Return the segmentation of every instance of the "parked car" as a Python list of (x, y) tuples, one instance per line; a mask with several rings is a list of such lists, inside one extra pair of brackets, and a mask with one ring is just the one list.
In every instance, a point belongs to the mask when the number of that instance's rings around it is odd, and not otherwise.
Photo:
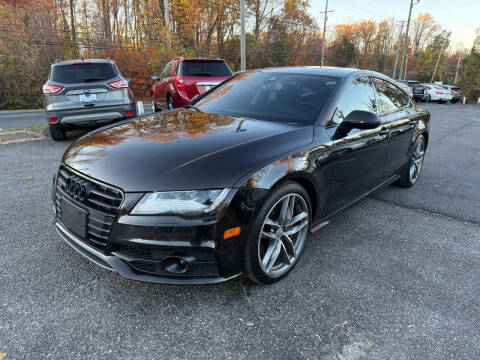
[(423, 83), (422, 85), (419, 81), (411, 80), (397, 80), (397, 82), (401, 83), (411, 88), (412, 88), (413, 97), (416, 101), (420, 101), (423, 102), (427, 99), (425, 97)]
[(433, 84), (425, 84), (425, 90), (427, 101), (431, 102), (435, 102), (444, 103), (448, 101), (452, 100), (453, 97), (451, 91), (446, 89), (439, 85)]
[(399, 86), (405, 91), (409, 94), (409, 96), (413, 98), (413, 88), (401, 82), (396, 81), (397, 85)]
[(55, 140), (65, 140), (67, 130), (82, 127), (103, 124), (130, 117), (136, 116), (136, 109), (134, 96), (129, 87), (129, 79), (122, 76), (114, 61), (101, 59), (92, 59), (82, 60), (56, 61), (51, 67), (48, 80), (43, 86), (44, 106), (51, 136)]
[(441, 85), (441, 87), (451, 92), (452, 96), (451, 102), (454, 103), (455, 103), (461, 100), (462, 94), (461, 95), (461, 90), (459, 87), (450, 85)]
[(161, 283), (216, 283), (244, 274), (258, 283), (273, 283), (289, 273), (301, 257), (309, 234), (323, 227), (344, 209), (382, 186), (393, 183), (406, 187), (412, 187), (419, 178), (429, 138), (429, 113), (420, 107), (391, 79), (379, 73), (353, 69), (321, 67), (291, 67), (247, 71), (237, 75), (210, 91), (200, 95), (184, 108), (149, 115), (94, 131), (74, 142), (64, 154), (59, 170), (53, 180), (53, 197), (57, 231), (66, 242), (89, 259), (130, 279)]
[(217, 58), (188, 58), (179, 57), (170, 61), (165, 67), (162, 74), (150, 76), (156, 82), (151, 86), (152, 108), (153, 111), (159, 111), (162, 109), (172, 109), (178, 107), (183, 107), (191, 101), (193, 97), (208, 90), (231, 77), (233, 74), (227, 63), (223, 59)]

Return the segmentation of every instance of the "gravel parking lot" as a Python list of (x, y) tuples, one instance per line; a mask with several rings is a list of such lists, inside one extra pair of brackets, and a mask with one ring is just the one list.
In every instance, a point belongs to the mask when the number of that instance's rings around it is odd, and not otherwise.
[(480, 359), (480, 191), (480, 106), (427, 104), (426, 108), (432, 112), (432, 130), (423, 173), (415, 187), (409, 190), (390, 186), (358, 204), (311, 237), (302, 259), (294, 271), (284, 280), (271, 286), (256, 286), (240, 278), (226, 283), (208, 286), (170, 286), (132, 282), (89, 262), (64, 243), (54, 230), (50, 190), (52, 176), (69, 141), (57, 143), (50, 140), (0, 145), (0, 183), (1, 189), (0, 240), (3, 250), (0, 256), (0, 353), (7, 353), (6, 359), (251, 359)]

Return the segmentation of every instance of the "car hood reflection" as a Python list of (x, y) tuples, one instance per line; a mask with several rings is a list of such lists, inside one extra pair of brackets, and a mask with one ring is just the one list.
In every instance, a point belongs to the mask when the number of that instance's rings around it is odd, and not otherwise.
[[(216, 187), (230, 187), (250, 170), (263, 164), (278, 155), (311, 143), (313, 136), (312, 126), (301, 126), (293, 124), (248, 119), (198, 112), (192, 109), (179, 109), (171, 112), (146, 116), (89, 134), (81, 138), (71, 145), (64, 155), (63, 162), (72, 168), (91, 177), (121, 188), (126, 191), (151, 191), (174, 190), (205, 189)], [(256, 153), (254, 157), (248, 154)]]

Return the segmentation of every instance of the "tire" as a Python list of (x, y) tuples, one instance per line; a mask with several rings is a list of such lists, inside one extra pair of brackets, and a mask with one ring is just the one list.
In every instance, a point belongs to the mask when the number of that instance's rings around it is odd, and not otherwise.
[[(260, 284), (269, 284), (278, 281), (289, 273), (299, 261), (305, 247), (311, 222), (311, 201), (308, 194), (304, 188), (295, 182), (285, 182), (274, 189), (259, 211), (253, 223), (247, 236), (244, 255), (244, 267), (246, 276), (253, 281)], [(285, 215), (282, 222), (282, 209)], [(291, 211), (291, 215), (287, 214)]]
[(167, 106), (167, 110), (171, 110), (175, 109), (175, 105), (173, 99), (170, 95), (167, 95), (167, 103), (166, 101)]
[(57, 141), (61, 141), (66, 139), (66, 129), (63, 127), (56, 125), (49, 125), (49, 131), (51, 136), (53, 140)]
[(404, 167), (399, 174), (402, 177), (394, 183), (399, 186), (408, 188), (413, 186), (417, 181), (423, 168), (424, 156), (425, 158), (426, 144), (425, 137), (421, 134), (416, 140), (412, 148), (412, 152), (409, 159), (408, 163)]
[(428, 95), (427, 98), (427, 102), (432, 102), (431, 95)]
[(153, 94), (151, 94), (152, 104), (152, 111), (154, 112), (158, 112), (162, 110), (158, 108), (155, 104), (154, 98)]

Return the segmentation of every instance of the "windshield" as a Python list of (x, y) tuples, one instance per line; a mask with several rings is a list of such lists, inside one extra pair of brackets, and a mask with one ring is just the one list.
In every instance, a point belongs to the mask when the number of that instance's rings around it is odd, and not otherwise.
[(109, 80), (117, 76), (117, 74), (112, 64), (108, 63), (76, 63), (74, 64), (52, 66), (51, 80), (55, 82), (71, 84), (88, 82)]
[(339, 78), (316, 75), (293, 74), (285, 73), (255, 71), (240, 74), (216, 89), (194, 105), (201, 111), (225, 115), (308, 125), (314, 124), (319, 114), (337, 83)]
[(184, 61), (181, 64), (180, 76), (185, 76), (210, 77), (225, 77), (232, 76), (232, 72), (225, 62), (188, 61)]

